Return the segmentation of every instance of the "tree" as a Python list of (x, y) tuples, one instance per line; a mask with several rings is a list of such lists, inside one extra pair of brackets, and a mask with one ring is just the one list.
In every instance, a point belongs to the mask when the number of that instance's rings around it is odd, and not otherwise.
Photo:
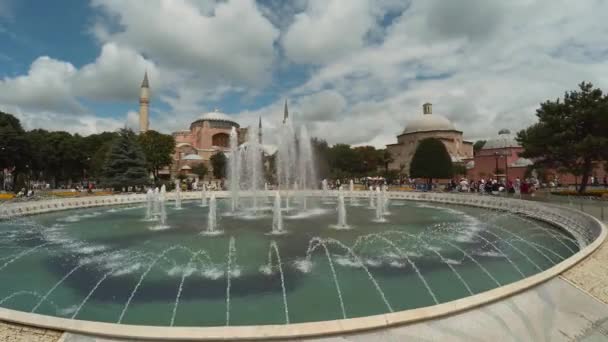
[(217, 152), (211, 156), (210, 160), (213, 171), (214, 178), (219, 179), (221, 179), (225, 177), (226, 173), (227, 159), (223, 152), (219, 151), (221, 152)]
[(466, 176), (467, 172), (467, 168), (466, 168), (465, 164), (461, 163), (453, 163), (453, 175), (455, 175)]
[(518, 133), (517, 138), (524, 149), (522, 157), (535, 159), (535, 165), (554, 168), (562, 168), (575, 175), (581, 175), (581, 182), (578, 192), (584, 192), (593, 168), (593, 161), (604, 160), (608, 157), (608, 96), (604, 95), (599, 88), (594, 88), (591, 83), (582, 82), (579, 86), (579, 90), (565, 93), (563, 101), (559, 99), (542, 103), (536, 112), (538, 122)]
[(378, 150), (379, 154), (380, 163), (384, 166), (385, 173), (385, 177), (388, 178), (388, 168), (389, 164), (393, 162), (394, 160), (389, 150), (388, 149), (384, 149), (382, 150)]
[(379, 165), (383, 165), (382, 162), (382, 150), (378, 150), (372, 146), (361, 146), (353, 148), (353, 150), (357, 156), (354, 159), (357, 164), (352, 168), (348, 170), (343, 170), (343, 171), (352, 173), (353, 175), (362, 176), (376, 173)]
[(86, 176), (89, 178), (97, 179), (101, 178), (103, 170), (103, 166), (106, 162), (106, 158), (108, 154), (113, 142), (119, 135), (117, 132), (101, 132), (103, 133), (89, 135), (83, 138), (83, 150), (86, 157), (85, 167), (86, 171)]
[(13, 188), (18, 174), (26, 171), (31, 151), (24, 130), (21, 125), (19, 120), (14, 116), (8, 113), (0, 112), (0, 171), (4, 169), (13, 170)]
[(205, 177), (208, 172), (208, 170), (207, 166), (203, 163), (199, 163), (192, 167), (191, 173), (198, 175), (201, 180)]
[(138, 143), (136, 135), (130, 130), (126, 129), (122, 129), (117, 137), (112, 144), (103, 169), (102, 185), (116, 189), (129, 186), (141, 186), (149, 183), (148, 175), (144, 153)]
[(416, 178), (427, 178), (430, 185), (433, 178), (451, 178), (453, 174), (453, 167), (451, 158), (446, 149), (444, 144), (440, 140), (433, 138), (427, 138), (419, 142), (410, 165), (410, 176)]
[(153, 173), (155, 181), (158, 177), (158, 173), (162, 167), (171, 165), (172, 161), (172, 156), (175, 149), (175, 139), (170, 135), (162, 134), (153, 130), (149, 130), (138, 135), (138, 139), (146, 158), (148, 170)]
[(474, 154), (477, 154), (484, 146), (486, 142), (486, 140), (479, 140), (474, 143), (473, 148)]

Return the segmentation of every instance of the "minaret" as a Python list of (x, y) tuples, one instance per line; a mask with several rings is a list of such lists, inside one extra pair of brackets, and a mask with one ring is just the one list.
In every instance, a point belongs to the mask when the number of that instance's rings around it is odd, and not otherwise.
[(258, 134), (258, 143), (261, 145), (263, 143), (262, 134), (262, 124), (261, 117), (259, 117)]
[(141, 86), (139, 102), (140, 106), (139, 111), (139, 131), (144, 132), (148, 131), (149, 127), (149, 85), (148, 78), (146, 70)]
[(285, 124), (287, 122), (289, 114), (288, 113), (288, 109), (287, 100), (285, 100), (284, 109), (284, 115), (283, 124)]

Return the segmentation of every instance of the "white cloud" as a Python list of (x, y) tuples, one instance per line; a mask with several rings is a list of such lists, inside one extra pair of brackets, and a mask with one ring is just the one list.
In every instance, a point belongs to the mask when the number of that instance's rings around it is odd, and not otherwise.
[(364, 46), (366, 33), (376, 24), (372, 14), (370, 0), (349, 0), (347, 6), (343, 0), (310, 0), (306, 11), (296, 15), (294, 21), (285, 34), (282, 41), (287, 56), (292, 60), (298, 63), (323, 63), (348, 54)]
[(0, 81), (0, 103), (7, 105), (14, 105), (21, 106), (27, 110), (45, 111), (45, 110), (81, 113), (86, 111), (84, 107), (79, 104), (74, 97), (72, 86), (68, 81), (75, 75), (77, 71), (71, 63), (59, 61), (45, 56), (36, 59), (30, 67), (28, 74), (11, 78), (6, 77)]
[(162, 88), (161, 74), (153, 62), (145, 59), (139, 54), (131, 49), (119, 46), (114, 43), (107, 43), (102, 48), (100, 55), (96, 61), (81, 68), (76, 74), (73, 80), (75, 95), (97, 100), (124, 101), (133, 101), (139, 97), (139, 88), (144, 72), (147, 71), (150, 83), (155, 86), (151, 89), (157, 89)]
[(71, 63), (58, 60), (45, 56), (37, 58), (31, 65), (27, 75), (18, 76), (13, 78), (6, 77), (0, 81), (0, 102), (5, 104), (18, 106), (26, 110), (63, 112), (76, 114), (88, 111), (78, 102), (77, 97), (83, 97), (94, 100), (131, 101), (138, 98), (139, 87), (144, 71), (148, 70), (149, 75), (152, 80), (159, 80), (159, 72), (152, 62), (145, 60), (142, 56), (127, 48), (119, 47), (111, 42), (102, 47), (101, 55), (93, 63), (85, 65), (80, 69), (76, 69)]
[(259, 10), (253, 0), (233, 0), (218, 2), (212, 7), (213, 1), (200, 2), (183, 0), (156, 0), (146, 1), (94, 0), (93, 4), (104, 11), (117, 21), (121, 28), (115, 31), (107, 25), (98, 24), (94, 31), (100, 40), (116, 42), (130, 46), (143, 53), (169, 68), (185, 70), (206, 78), (207, 82), (222, 80), (253, 83), (268, 81), (275, 55), (273, 44), (280, 33)]

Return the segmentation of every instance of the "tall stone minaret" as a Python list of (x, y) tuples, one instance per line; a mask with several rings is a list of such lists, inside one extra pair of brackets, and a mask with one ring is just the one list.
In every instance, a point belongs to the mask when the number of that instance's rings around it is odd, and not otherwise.
[(283, 124), (285, 124), (287, 122), (288, 118), (289, 115), (288, 110), (287, 100), (285, 100), (284, 109), (284, 113)]
[(146, 71), (141, 86), (139, 102), (140, 106), (139, 111), (139, 132), (146, 132), (149, 128), (149, 85), (147, 73)]
[(261, 145), (263, 142), (262, 123), (261, 117), (259, 117), (258, 134), (258, 143)]

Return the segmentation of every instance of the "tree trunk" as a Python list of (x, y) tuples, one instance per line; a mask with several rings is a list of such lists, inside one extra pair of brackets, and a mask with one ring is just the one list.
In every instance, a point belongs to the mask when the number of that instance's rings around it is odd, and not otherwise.
[(591, 171), (592, 164), (591, 159), (588, 158), (584, 160), (581, 182), (578, 192), (582, 194), (583, 193), (585, 192)]

